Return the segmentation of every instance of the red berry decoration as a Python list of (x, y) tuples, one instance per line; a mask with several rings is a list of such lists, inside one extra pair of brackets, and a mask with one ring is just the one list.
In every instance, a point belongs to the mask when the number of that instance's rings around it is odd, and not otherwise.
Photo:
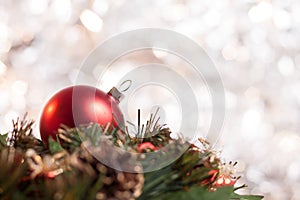
[(122, 127), (124, 123), (123, 115), (118, 105), (122, 94), (115, 88), (111, 89), (107, 94), (96, 88), (89, 86), (73, 86), (64, 89), (55, 94), (46, 104), (42, 112), (40, 120), (40, 132), (42, 141), (47, 144), (50, 136), (55, 140), (57, 131), (62, 124), (72, 128), (82, 124), (97, 123), (104, 126), (108, 123), (110, 123), (115, 127)]
[(140, 153), (148, 149), (149, 150), (153, 151), (158, 150), (158, 148), (154, 146), (151, 142), (144, 142), (140, 144), (139, 144), (138, 148), (138, 152), (140, 152)]
[(236, 180), (230, 177), (224, 175), (220, 175), (214, 184), (214, 186), (218, 188), (218, 187), (229, 186), (234, 186), (234, 185), (236, 182)]

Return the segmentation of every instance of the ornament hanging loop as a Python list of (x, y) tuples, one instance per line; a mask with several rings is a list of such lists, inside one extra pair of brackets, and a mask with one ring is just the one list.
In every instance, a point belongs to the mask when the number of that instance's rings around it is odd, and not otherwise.
[(121, 92), (125, 92), (130, 88), (132, 84), (132, 80), (126, 80), (124, 81), (120, 84), (119, 89)]

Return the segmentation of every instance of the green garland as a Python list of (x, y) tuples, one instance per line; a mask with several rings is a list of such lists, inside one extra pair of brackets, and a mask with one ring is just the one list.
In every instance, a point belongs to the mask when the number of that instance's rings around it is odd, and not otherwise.
[[(171, 133), (169, 129), (156, 124), (150, 128), (146, 129), (143, 134), (151, 134), (155, 133), (153, 137), (142, 139), (138, 137), (132, 137), (115, 128), (108, 125), (104, 127), (97, 124), (91, 124), (74, 128), (62, 127), (57, 133), (57, 142), (51, 138), (48, 147), (32, 135), (32, 126), (35, 122), (24, 119), (13, 122), (13, 130), (8, 134), (0, 135), (0, 199), (92, 199), (116, 199), (163, 200), (174, 199), (179, 200), (183, 199), (228, 200), (261, 200), (263, 196), (248, 196), (238, 195), (235, 191), (245, 186), (234, 188), (234, 184), (237, 179), (227, 170), (229, 166), (233, 167), (233, 163), (223, 164), (205, 140), (201, 140), (204, 146), (202, 150), (191, 143), (185, 153), (173, 163), (159, 170), (147, 173), (128, 173), (115, 170), (101, 163), (90, 154), (86, 147), (88, 142), (94, 150), (101, 151), (100, 140), (110, 143), (131, 152), (148, 152), (155, 151), (167, 144), (183, 143), (181, 139), (175, 140), (170, 137)], [(219, 181), (226, 178), (227, 182), (223, 183)]]

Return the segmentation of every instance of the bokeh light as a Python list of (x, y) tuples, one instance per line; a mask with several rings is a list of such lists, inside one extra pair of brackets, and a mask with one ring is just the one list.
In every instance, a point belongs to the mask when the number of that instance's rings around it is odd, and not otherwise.
[[(27, 0), (17, 3), (13, 1), (1, 1), (0, 10), (0, 133), (4, 133), (12, 128), (12, 120), (28, 112), (30, 117), (38, 120), (42, 108), (48, 98), (58, 90), (74, 83), (80, 66), (91, 50), (110, 36), (133, 29), (148, 27), (164, 28), (177, 31), (191, 38), (202, 46), (215, 63), (222, 77), (226, 93), (226, 119), (218, 148), (222, 149), (222, 157), (233, 161), (238, 160), (244, 175), (239, 183), (246, 183), (250, 186), (242, 192), (264, 194), (267, 200), (300, 199), (300, 160), (299, 156), (300, 150), (300, 81), (299, 77), (300, 67), (300, 0), (294, 0), (249, 0), (245, 1), (187, 0), (178, 1), (162, 0), (145, 1), (135, 0), (130, 1), (120, 0)], [(175, 59), (166, 52), (153, 49), (150, 54), (141, 52), (136, 62), (120, 62), (115, 70), (106, 74), (99, 86), (106, 92), (120, 76), (138, 63), (142, 63), (150, 59), (176, 66), (187, 78), (194, 78), (180, 64), (180, 60)], [(208, 99), (204, 98), (201, 107), (204, 114), (208, 116), (211, 105)], [(202, 121), (200, 132), (207, 129), (209, 117)], [(139, 96), (140, 106), (148, 102), (143, 100), (143, 96)], [(168, 108), (175, 111), (171, 104)], [(145, 99), (149, 98), (145, 93)]]

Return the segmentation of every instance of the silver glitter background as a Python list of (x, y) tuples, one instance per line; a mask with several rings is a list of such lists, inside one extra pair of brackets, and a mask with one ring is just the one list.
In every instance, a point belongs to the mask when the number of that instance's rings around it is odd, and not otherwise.
[[(151, 27), (170, 29), (186, 35), (201, 45), (215, 63), (222, 77), (226, 93), (226, 119), (219, 143), (224, 161), (239, 161), (238, 171), (242, 171), (243, 177), (237, 184), (246, 183), (250, 186), (241, 192), (266, 195), (266, 200), (300, 199), (300, 132), (300, 1), (296, 0), (247, 0), (243, 1), (231, 0), (174, 0), (133, 1), (117, 0), (52, 0), (0, 0), (0, 132), (4, 133), (11, 128), (11, 120), (28, 112), (30, 117), (37, 119), (46, 100), (56, 91), (66, 86), (73, 84), (81, 64), (91, 50), (108, 37), (118, 33), (138, 28)], [(153, 51), (157, 59), (165, 59), (165, 55)], [(106, 81), (105, 89), (109, 88), (112, 82)], [(107, 79), (114, 79), (113, 71)]]

